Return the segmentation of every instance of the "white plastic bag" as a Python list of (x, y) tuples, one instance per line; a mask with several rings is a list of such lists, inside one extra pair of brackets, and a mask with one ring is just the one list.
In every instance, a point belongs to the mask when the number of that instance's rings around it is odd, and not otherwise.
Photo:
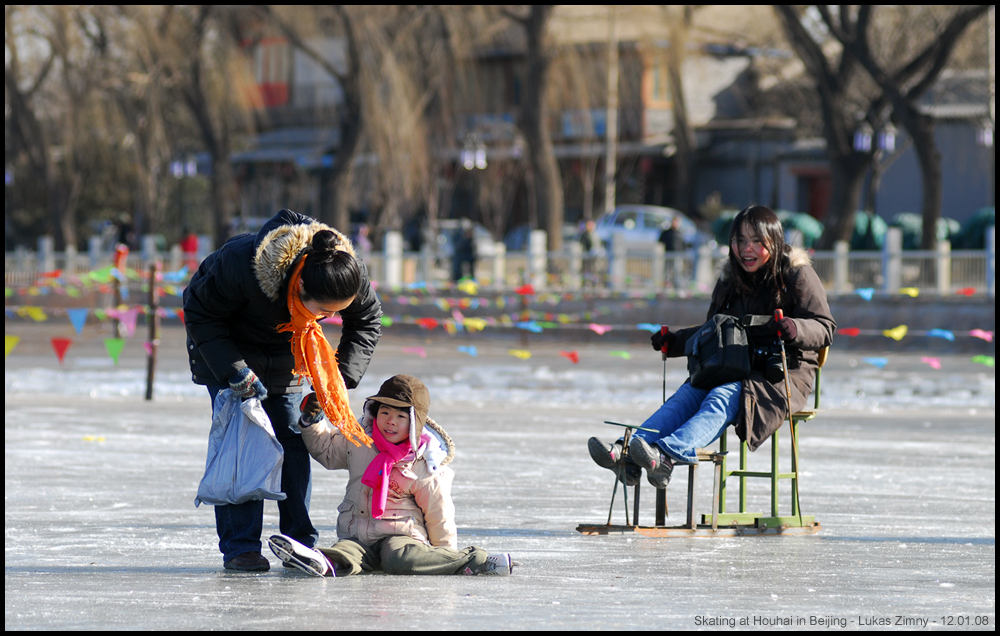
[(219, 392), (214, 402), (205, 473), (202, 479), (194, 502), (196, 507), (203, 503), (214, 505), (240, 504), (247, 501), (264, 499), (285, 500), (287, 495), (281, 491), (281, 472), (283, 461), (283, 450), (274, 433), (270, 420), (258, 398), (243, 400), (229, 388)]

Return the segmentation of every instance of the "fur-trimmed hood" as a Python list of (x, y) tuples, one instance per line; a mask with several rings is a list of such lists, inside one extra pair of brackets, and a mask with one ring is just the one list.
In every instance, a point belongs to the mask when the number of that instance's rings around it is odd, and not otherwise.
[(334, 233), (339, 241), (339, 247), (353, 256), (357, 256), (350, 239), (337, 230), (315, 220), (309, 223), (280, 224), (276, 227), (271, 223), (266, 224), (257, 236), (253, 261), (254, 272), (259, 286), (266, 296), (273, 301), (281, 299), (281, 291), (292, 268), (303, 252), (311, 243), (313, 235), (322, 230), (328, 230)]
[[(784, 258), (783, 269), (787, 271), (803, 267), (812, 264), (808, 251), (800, 247), (790, 247)], [(721, 281), (730, 281), (732, 277), (732, 261), (727, 257), (723, 262), (719, 277)]]

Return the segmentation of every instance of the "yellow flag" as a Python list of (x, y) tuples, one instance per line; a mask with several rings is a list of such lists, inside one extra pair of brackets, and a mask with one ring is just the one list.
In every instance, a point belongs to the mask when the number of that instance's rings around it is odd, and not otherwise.
[(517, 349), (509, 349), (509, 354), (523, 360), (530, 359), (531, 355), (530, 351)]
[(9, 355), (19, 342), (20, 338), (17, 336), (11, 336), (5, 335), (5, 358)]
[(919, 289), (914, 287), (900, 288), (900, 293), (914, 298), (919, 296)]
[(883, 334), (887, 337), (894, 339), (894, 340), (899, 341), (906, 336), (908, 329), (906, 325), (900, 325), (898, 327), (884, 331)]
[(487, 321), (480, 318), (465, 318), (462, 323), (465, 328), (470, 332), (474, 332), (484, 330), (487, 325)]
[(458, 284), (457, 287), (459, 290), (469, 295), (476, 295), (478, 291), (478, 286), (476, 282), (470, 279), (465, 279)]

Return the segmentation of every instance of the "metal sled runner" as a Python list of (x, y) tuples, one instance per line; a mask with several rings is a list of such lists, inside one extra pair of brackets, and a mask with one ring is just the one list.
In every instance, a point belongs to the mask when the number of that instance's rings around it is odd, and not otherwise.
[[(601, 535), (623, 533), (636, 533), (653, 537), (721, 537), (767, 535), (801, 535), (818, 533), (822, 527), (814, 517), (803, 515), (799, 503), (799, 478), (801, 468), (798, 451), (798, 432), (800, 423), (813, 419), (819, 411), (821, 370), (827, 358), (828, 347), (820, 351), (814, 391), (814, 408), (797, 412), (789, 416), (792, 449), (790, 471), (782, 472), (779, 467), (779, 448), (780, 430), (771, 435), (770, 471), (751, 471), (748, 467), (749, 450), (745, 441), (740, 443), (738, 469), (730, 470), (728, 466), (728, 427), (721, 437), (719, 450), (697, 449), (699, 463), (688, 465), (687, 511), (684, 525), (666, 526), (667, 508), (666, 489), (656, 490), (655, 525), (639, 526), (640, 482), (633, 486), (633, 502), (631, 520), (628, 508), (628, 487), (624, 485), (624, 459), (627, 455), (631, 433), (640, 426), (606, 422), (626, 428), (623, 457), (615, 483), (606, 524), (580, 524), (576, 530), (587, 535)], [(714, 476), (711, 513), (696, 517), (695, 478), (700, 463), (712, 463)], [(770, 486), (770, 509), (768, 513), (747, 511), (748, 479), (766, 479)], [(779, 509), (779, 482), (788, 479), (791, 484), (791, 515), (781, 516)], [(625, 518), (625, 525), (611, 524), (619, 481), (621, 481)], [(738, 512), (727, 512), (727, 488), (734, 477), (738, 480)]]

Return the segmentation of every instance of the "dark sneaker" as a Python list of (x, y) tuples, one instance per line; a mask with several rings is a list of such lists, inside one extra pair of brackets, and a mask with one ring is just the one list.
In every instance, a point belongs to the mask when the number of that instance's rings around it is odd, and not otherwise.
[(633, 437), (629, 446), (629, 452), (630, 456), (636, 464), (647, 471), (647, 478), (650, 484), (659, 489), (665, 489), (669, 483), (674, 465), (673, 460), (667, 456), (657, 447), (651, 446), (642, 438)]
[(268, 560), (262, 556), (260, 552), (246, 552), (224, 562), (224, 568), (228, 570), (251, 572), (264, 572), (269, 571), (270, 566)]
[[(588, 450), (594, 462), (603, 468), (609, 469), (618, 474), (620, 469), (624, 445), (621, 440), (608, 445), (595, 437), (588, 439)], [(634, 486), (641, 476), (641, 470), (629, 458), (625, 458), (625, 476), (624, 483), (628, 486)]]
[(268, 541), (269, 546), (276, 556), (287, 566), (291, 566), (317, 577), (330, 576), (335, 576), (334, 571), (325, 555), (316, 549), (310, 548), (291, 538), (281, 534), (271, 535)]

